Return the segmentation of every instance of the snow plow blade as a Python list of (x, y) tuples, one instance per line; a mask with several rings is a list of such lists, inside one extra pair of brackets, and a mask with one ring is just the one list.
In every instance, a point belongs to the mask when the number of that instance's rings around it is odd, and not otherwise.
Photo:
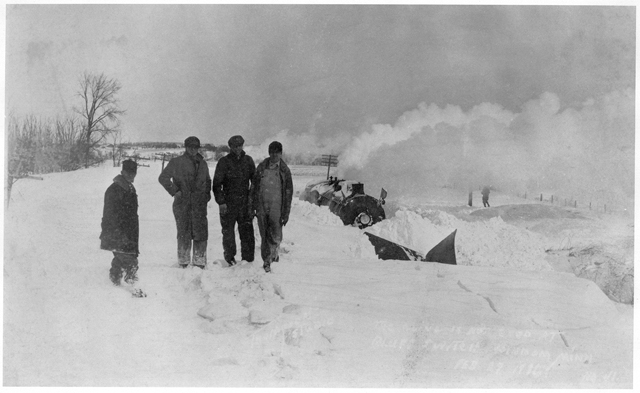
[(425, 261), (430, 262), (437, 262), (447, 264), (451, 264), (455, 265), (457, 264), (455, 252), (455, 237), (457, 229), (449, 235), (439, 243), (430, 250), (425, 257)]
[(457, 230), (454, 231), (429, 251), (426, 256), (416, 251), (367, 232), (363, 232), (368, 236), (370, 242), (374, 247), (379, 259), (386, 260), (407, 260), (412, 261), (435, 262), (447, 264), (457, 264), (455, 253), (455, 237)]

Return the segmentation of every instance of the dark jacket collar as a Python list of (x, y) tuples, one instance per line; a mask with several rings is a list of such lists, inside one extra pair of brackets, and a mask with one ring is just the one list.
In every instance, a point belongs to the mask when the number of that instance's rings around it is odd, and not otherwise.
[[(279, 169), (282, 163), (282, 159), (278, 160), (274, 165)], [(270, 159), (271, 158), (267, 158), (266, 164), (267, 168), (271, 167), (272, 163)]]
[(133, 186), (133, 184), (127, 180), (125, 178), (122, 174), (119, 174), (113, 179), (114, 183), (115, 183), (121, 187), (126, 190), (131, 190)]
[(204, 157), (199, 153), (193, 156), (189, 155), (186, 151), (182, 154), (186, 157), (192, 160), (200, 161), (204, 160)]
[[(261, 164), (265, 169), (268, 168), (269, 168), (270, 158), (268, 157), (264, 159)], [(284, 167), (286, 167), (286, 164), (282, 158), (281, 158), (277, 165), (280, 170), (283, 170)]]
[(245, 151), (241, 151), (240, 155), (237, 155), (234, 151), (230, 151), (228, 155), (232, 158), (236, 160), (238, 160), (245, 156), (246, 154), (246, 152)]

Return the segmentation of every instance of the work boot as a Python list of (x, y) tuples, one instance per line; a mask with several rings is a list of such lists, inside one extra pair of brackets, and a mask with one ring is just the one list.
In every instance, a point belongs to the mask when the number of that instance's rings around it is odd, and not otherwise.
[(265, 263), (263, 266), (264, 269), (266, 273), (270, 273), (271, 272), (270, 265), (269, 263)]
[(227, 261), (227, 262), (229, 265), (229, 267), (236, 265), (237, 263), (235, 259), (235, 258), (232, 259)]
[(121, 283), (122, 273), (121, 269), (112, 267), (110, 270), (109, 277), (114, 286), (120, 286)]
[(138, 268), (139, 267), (136, 266), (132, 267), (128, 268), (130, 269), (126, 269), (124, 281), (128, 284), (131, 285), (135, 284), (138, 280), (137, 272)]

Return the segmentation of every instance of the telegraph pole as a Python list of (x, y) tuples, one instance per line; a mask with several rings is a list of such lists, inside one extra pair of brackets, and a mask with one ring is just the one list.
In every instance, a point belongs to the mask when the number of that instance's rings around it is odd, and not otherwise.
[(322, 165), (327, 165), (328, 169), (327, 170), (327, 180), (329, 179), (330, 175), (330, 170), (331, 166), (336, 167), (338, 163), (337, 157), (332, 155), (322, 155), (322, 162), (321, 160)]

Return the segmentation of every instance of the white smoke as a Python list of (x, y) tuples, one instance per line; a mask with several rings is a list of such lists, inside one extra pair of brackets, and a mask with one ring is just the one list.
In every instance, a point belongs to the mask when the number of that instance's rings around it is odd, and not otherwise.
[(546, 192), (582, 200), (581, 202), (624, 204), (632, 203), (634, 174), (634, 90), (627, 89), (591, 99), (576, 108), (563, 108), (559, 99), (554, 93), (546, 93), (524, 104), (520, 113), (513, 113), (497, 105), (486, 103), (476, 106), (465, 112), (460, 107), (449, 105), (443, 108), (422, 103), (417, 109), (404, 113), (393, 126), (380, 124), (354, 138), (339, 157), (339, 175), (394, 189), (394, 193), (399, 195), (436, 187), (451, 187), (461, 189), (475, 189), (482, 184), (491, 184), (502, 191), (516, 193)]
[(372, 132), (366, 132), (355, 138), (340, 156), (341, 168), (351, 168), (360, 169), (366, 166), (373, 153), (386, 146), (392, 146), (399, 142), (404, 141), (421, 132), (430, 133), (436, 125), (447, 125), (460, 128), (480, 119), (491, 118), (503, 123), (508, 124), (514, 116), (497, 105), (489, 104), (482, 104), (471, 109), (466, 115), (460, 107), (451, 105), (441, 108), (434, 104), (428, 105), (422, 102), (417, 109), (404, 113), (398, 120), (394, 126), (380, 124), (372, 126)]
[(525, 103), (519, 112), (510, 111), (497, 104), (483, 103), (466, 110), (454, 105), (419, 104), (417, 108), (403, 114), (393, 125), (377, 124), (356, 136), (346, 131), (339, 136), (326, 137), (315, 132), (299, 135), (284, 130), (254, 147), (251, 154), (257, 161), (267, 156), (268, 144), (277, 139), (284, 145), (285, 158), (290, 164), (310, 163), (324, 154), (339, 155), (338, 176), (367, 183), (368, 191), (384, 187), (395, 195), (409, 195), (414, 192), (423, 193), (430, 189), (445, 187), (461, 190), (475, 190), (486, 183), (503, 192), (532, 195), (542, 193), (575, 200), (582, 204), (592, 203), (632, 209), (634, 190), (635, 91), (627, 89), (592, 98), (574, 107), (565, 107), (556, 94), (547, 92)]

